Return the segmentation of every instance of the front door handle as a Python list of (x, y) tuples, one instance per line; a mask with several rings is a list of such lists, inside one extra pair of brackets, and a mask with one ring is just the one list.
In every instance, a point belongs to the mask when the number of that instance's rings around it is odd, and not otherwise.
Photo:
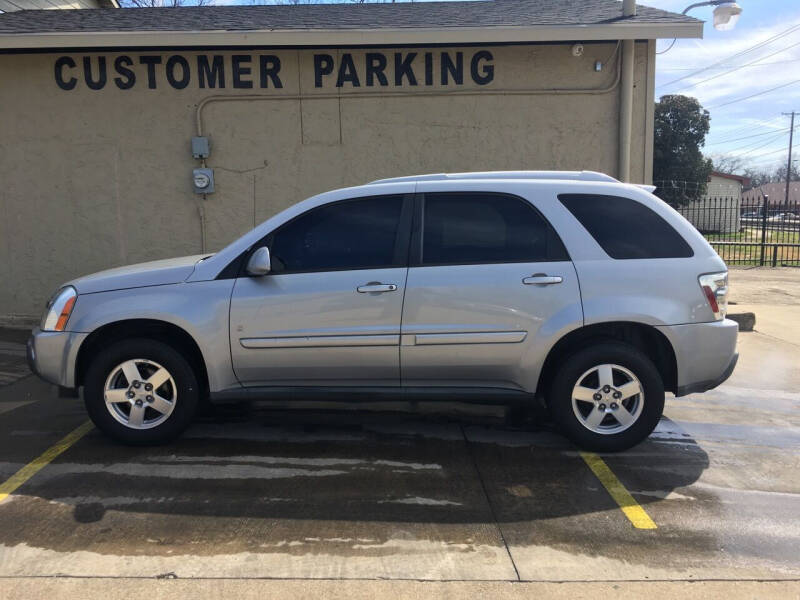
[(393, 284), (386, 284), (378, 282), (371, 282), (356, 288), (359, 293), (374, 293), (391, 292), (397, 290), (397, 285)]
[(561, 283), (563, 280), (561, 276), (550, 276), (543, 274), (536, 274), (529, 277), (523, 278), (522, 282), (526, 285), (548, 285)]

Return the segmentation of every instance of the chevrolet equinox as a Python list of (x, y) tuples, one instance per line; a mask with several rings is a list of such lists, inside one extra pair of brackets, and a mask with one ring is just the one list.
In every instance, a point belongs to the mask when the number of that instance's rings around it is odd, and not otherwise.
[(113, 269), (72, 280), (56, 290), (27, 345), (31, 369), (47, 381), (76, 392), (81, 386), (87, 411), (99, 429), (120, 441), (133, 444), (161, 443), (176, 437), (189, 425), (200, 403), (254, 398), (449, 399), (509, 403), (543, 401), (560, 430), (582, 448), (607, 451), (626, 449), (648, 437), (661, 417), (667, 390), (677, 396), (709, 390), (727, 379), (736, 364), (737, 324), (726, 319), (727, 266), (693, 226), (644, 186), (625, 184), (601, 173), (584, 172), (491, 172), (400, 177), (320, 194), (284, 210), (215, 254), (158, 261)]

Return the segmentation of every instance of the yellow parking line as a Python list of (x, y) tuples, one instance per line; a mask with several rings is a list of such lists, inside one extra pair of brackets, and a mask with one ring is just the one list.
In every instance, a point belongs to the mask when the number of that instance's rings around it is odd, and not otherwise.
[(91, 421), (86, 421), (28, 464), (23, 467), (7, 480), (0, 485), (0, 502), (2, 502), (18, 488), (53, 460), (79, 440), (94, 427)]
[(656, 525), (644, 509), (639, 505), (601, 457), (594, 453), (588, 452), (580, 452), (580, 455), (617, 504), (636, 529), (657, 529)]

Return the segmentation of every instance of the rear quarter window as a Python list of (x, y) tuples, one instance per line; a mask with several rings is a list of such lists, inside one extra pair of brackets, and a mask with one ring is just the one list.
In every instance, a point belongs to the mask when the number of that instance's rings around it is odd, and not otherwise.
[(436, 192), (424, 194), (423, 222), (422, 265), (473, 264), (488, 264), (510, 262), (537, 262), (570, 260), (560, 239), (548, 222), (527, 200), (514, 196), (494, 193), (472, 192)]
[(680, 234), (662, 217), (645, 205), (632, 199), (618, 196), (591, 194), (561, 194), (557, 197), (612, 259), (620, 259), (687, 258), (693, 256), (693, 250)]

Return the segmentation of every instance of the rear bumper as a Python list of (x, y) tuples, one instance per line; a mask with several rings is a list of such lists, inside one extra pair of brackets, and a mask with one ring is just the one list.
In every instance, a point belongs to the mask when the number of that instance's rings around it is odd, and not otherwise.
[(672, 344), (676, 359), (678, 374), (676, 396), (698, 393), (713, 389), (728, 379), (735, 367), (738, 359), (736, 344), (738, 333), (738, 324), (731, 320), (726, 319), (722, 321), (659, 327)]
[(720, 376), (712, 380), (697, 382), (678, 387), (675, 394), (677, 396), (682, 396), (695, 393), (701, 393), (717, 387), (729, 378), (733, 371), (738, 361), (739, 354), (735, 352), (728, 366)]
[(27, 343), (27, 360), (30, 370), (44, 380), (64, 388), (75, 388), (75, 369), (78, 351), (81, 344), (88, 334), (71, 332), (46, 332), (37, 327), (32, 332)]

